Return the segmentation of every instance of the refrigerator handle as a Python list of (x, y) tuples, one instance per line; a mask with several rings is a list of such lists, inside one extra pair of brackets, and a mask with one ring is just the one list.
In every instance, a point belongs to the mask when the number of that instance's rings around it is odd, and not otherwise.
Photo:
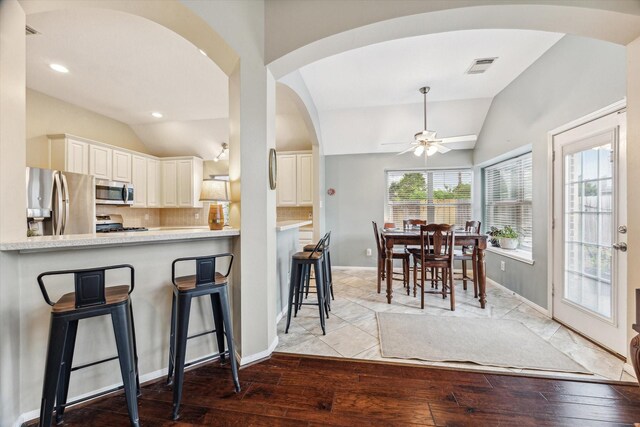
[(62, 229), (60, 235), (65, 233), (66, 226), (69, 220), (69, 190), (67, 180), (65, 175), (61, 173), (62, 181), (63, 194), (64, 216), (64, 220), (62, 225)]
[(53, 235), (60, 235), (61, 233), (62, 223), (63, 219), (62, 215), (63, 205), (62, 207), (63, 202), (62, 187), (60, 180), (60, 175), (57, 171), (54, 176), (54, 191), (56, 195), (57, 199), (57, 203), (55, 204), (54, 215)]

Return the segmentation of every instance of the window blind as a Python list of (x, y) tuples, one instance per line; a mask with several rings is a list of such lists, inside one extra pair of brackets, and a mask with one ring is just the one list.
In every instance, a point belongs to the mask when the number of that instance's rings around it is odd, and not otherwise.
[(506, 226), (510, 226), (521, 233), (520, 249), (531, 251), (532, 245), (532, 157), (531, 152), (527, 154), (495, 164), (484, 169), (484, 219), (483, 224), (485, 231), (489, 231), (491, 227), (502, 228)]
[(392, 222), (397, 227), (402, 227), (404, 219), (420, 219), (425, 220), (429, 223), (440, 223), (453, 224), (463, 227), (467, 221), (471, 219), (471, 191), (472, 171), (468, 169), (457, 169), (453, 170), (409, 170), (387, 171), (386, 178), (387, 197), (386, 201), (385, 222)]

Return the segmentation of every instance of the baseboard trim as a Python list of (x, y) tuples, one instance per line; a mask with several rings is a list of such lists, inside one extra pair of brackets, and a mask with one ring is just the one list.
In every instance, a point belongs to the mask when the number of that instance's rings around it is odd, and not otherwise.
[(248, 356), (242, 357), (236, 352), (236, 357), (239, 362), (240, 366), (246, 365), (254, 362), (258, 360), (264, 359), (270, 356), (273, 352), (277, 346), (279, 341), (277, 334), (275, 338), (269, 347), (265, 350)]
[(347, 270), (345, 269), (353, 270), (357, 270), (376, 271), (378, 267), (358, 266), (333, 266), (332, 264), (332, 269)]
[(500, 289), (511, 294), (521, 301), (529, 306), (547, 317), (551, 318), (551, 315), (548, 309), (546, 309), (531, 301), (510, 289), (506, 287), (491, 279), (487, 278), (486, 281), (490, 285)]
[(636, 378), (635, 370), (634, 370), (633, 366), (629, 363), (625, 363), (623, 366), (623, 371), (632, 376), (635, 378)]

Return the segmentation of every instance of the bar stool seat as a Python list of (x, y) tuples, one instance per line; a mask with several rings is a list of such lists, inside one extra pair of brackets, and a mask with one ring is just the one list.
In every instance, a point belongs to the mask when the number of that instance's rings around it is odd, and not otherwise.
[(294, 259), (300, 260), (307, 259), (312, 259), (317, 260), (322, 259), (323, 255), (322, 252), (313, 253), (307, 252), (299, 252), (292, 255), (293, 260)]
[[(131, 265), (116, 265), (79, 270), (53, 271), (40, 274), (37, 279), (44, 299), (51, 307), (51, 319), (40, 412), (39, 426), (50, 427), (54, 406), (56, 423), (61, 424), (66, 407), (109, 393), (119, 389), (124, 389), (131, 426), (139, 426), (137, 397), (140, 393), (138, 370), (138, 361), (132, 310), (130, 297), (135, 285), (135, 271)], [(96, 317), (110, 315), (116, 342), (117, 356), (72, 367), (74, 350), (79, 320)], [(71, 372), (89, 367), (118, 359), (123, 382), (122, 386), (69, 402), (67, 400)], [(54, 303), (50, 299), (44, 283), (44, 277), (56, 275), (74, 275), (75, 292), (66, 293)], [(128, 268), (130, 272), (130, 285), (105, 286), (105, 270)]]
[[(189, 275), (175, 278), (176, 287), (182, 291), (193, 289), (197, 286), (197, 280), (196, 275)], [(227, 277), (216, 271), (213, 284), (222, 285), (227, 284)]]
[[(105, 302), (102, 306), (104, 307), (120, 303), (129, 299), (129, 286), (125, 285), (120, 285), (118, 286), (113, 286), (105, 287)], [(60, 313), (76, 310), (81, 310), (90, 308), (91, 307), (76, 308), (76, 292), (71, 292), (63, 295), (53, 306), (51, 312)]]
[[(174, 286), (172, 302), (169, 359), (167, 385), (173, 385), (173, 408), (172, 417), (174, 421), (178, 419), (184, 379), (184, 368), (197, 363), (217, 358), (224, 363), (227, 355), (230, 361), (232, 377), (236, 393), (240, 391), (240, 386), (233, 339), (230, 310), (228, 300), (228, 278), (233, 262), (233, 255), (228, 253), (208, 256), (179, 258), (172, 262), (172, 281)], [(208, 331), (188, 336), (189, 319), (192, 299), (204, 296), (210, 297), (215, 329)], [(192, 362), (186, 362), (186, 345), (188, 340), (212, 333), (216, 334), (218, 353), (207, 356)], [(196, 274), (176, 277), (176, 264), (187, 261), (195, 261), (195, 268)], [(230, 258), (226, 274), (222, 274), (216, 271), (216, 261), (220, 258)], [(228, 345), (225, 351), (225, 337)]]

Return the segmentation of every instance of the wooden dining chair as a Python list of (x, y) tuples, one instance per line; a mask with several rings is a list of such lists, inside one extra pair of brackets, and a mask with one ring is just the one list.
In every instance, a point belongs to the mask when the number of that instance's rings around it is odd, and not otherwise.
[[(454, 251), (454, 261), (461, 261), (462, 267), (462, 272), (463, 290), (467, 291), (467, 280), (472, 280), (474, 287), (474, 298), (478, 298), (478, 292), (477, 267), (476, 263), (477, 259), (477, 251), (475, 247), (471, 247), (463, 246), (462, 248)], [(480, 234), (481, 223), (480, 221), (466, 221), (465, 226), (465, 232)], [(467, 266), (467, 261), (471, 261), (472, 265), (472, 277), (468, 277)]]
[[(420, 277), (419, 286), (421, 290), (421, 308), (424, 309), (424, 297), (425, 293), (441, 294), (443, 299), (450, 295), (451, 310), (455, 311), (455, 288), (453, 284), (453, 269), (455, 238), (455, 234), (453, 225), (443, 224), (429, 224), (420, 226), (420, 251), (413, 254), (414, 261), (414, 265), (420, 269), (419, 273)], [(425, 290), (425, 283), (427, 268), (431, 273), (431, 282), (442, 280), (442, 286), (440, 290)]]
[[(372, 220), (373, 229), (376, 242), (376, 246), (378, 254), (377, 265), (377, 292), (381, 293), (381, 282), (386, 279), (386, 249), (376, 222)], [(402, 280), (403, 284), (407, 290), (407, 295), (409, 295), (410, 284), (409, 277), (409, 264), (410, 254), (405, 251), (399, 252), (394, 250), (392, 258), (402, 260), (403, 272), (400, 278), (398, 278), (399, 273), (391, 272), (392, 280)]]

